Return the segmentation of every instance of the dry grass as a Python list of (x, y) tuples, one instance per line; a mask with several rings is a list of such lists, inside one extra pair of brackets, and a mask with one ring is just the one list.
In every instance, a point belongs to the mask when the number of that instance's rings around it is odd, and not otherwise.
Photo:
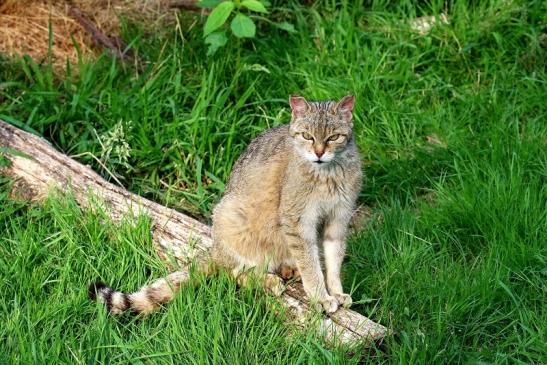
[(70, 6), (76, 6), (108, 36), (119, 36), (120, 26), (119, 16), (122, 15), (127, 18), (144, 23), (146, 27), (155, 27), (161, 22), (165, 24), (165, 20), (173, 20), (173, 13), (169, 14), (168, 0), (75, 0), (71, 2), (60, 0), (0, 0), (0, 53), (15, 57), (28, 55), (40, 63), (48, 58), (49, 32), (49, 24), (50, 20), (53, 33), (53, 42), (51, 55), (53, 67), (57, 73), (63, 70), (66, 65), (67, 60), (73, 64), (77, 62), (78, 57), (74, 42), (79, 46), (83, 58), (92, 57), (100, 51), (89, 34), (82, 28), (78, 22), (68, 15)]

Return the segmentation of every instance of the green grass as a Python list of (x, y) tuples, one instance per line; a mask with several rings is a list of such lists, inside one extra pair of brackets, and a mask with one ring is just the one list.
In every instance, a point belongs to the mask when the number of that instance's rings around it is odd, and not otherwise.
[[(208, 280), (196, 280), (185, 288), (177, 299), (163, 310), (145, 319), (129, 315), (115, 318), (107, 316), (103, 307), (88, 301), (86, 288), (91, 278), (108, 278), (119, 288), (129, 290), (146, 283), (152, 277), (159, 277), (166, 274), (166, 268), (154, 254), (148, 233), (151, 229), (146, 219), (124, 222), (120, 225), (106, 224), (106, 215), (82, 212), (72, 200), (56, 198), (49, 200), (43, 207), (9, 201), (4, 193), (0, 198), (3, 208), (0, 214), (0, 227), (5, 234), (0, 247), (0, 270), (2, 281), (0, 312), (0, 338), (1, 342), (0, 363), (42, 364), (55, 362), (62, 363), (172, 363), (182, 364), (227, 363), (289, 363), (296, 359), (306, 363), (317, 360), (341, 359), (345, 356), (341, 349), (328, 352), (322, 349), (318, 340), (307, 334), (295, 333), (295, 328), (285, 325), (282, 317), (275, 314), (281, 308), (274, 300), (258, 290), (242, 289), (236, 291), (235, 282), (222, 275)], [(8, 188), (4, 181), (1, 187)]]
[[(287, 96), (295, 92), (310, 98), (338, 98), (350, 92), (357, 96), (355, 127), (367, 177), (359, 202), (372, 207), (373, 216), (362, 231), (351, 236), (344, 271), (345, 288), (351, 288), (356, 310), (393, 329), (396, 334), (363, 355), (365, 361), (388, 363), (546, 363), (547, 305), (547, 107), (547, 6), (541, 1), (490, 1), (472, 5), (456, 0), (447, 4), (450, 23), (422, 36), (409, 30), (408, 19), (445, 10), (445, 2), (422, 3), (377, 1), (362, 3), (323, 1), (310, 6), (281, 2), (270, 17), (293, 22), (298, 33), (290, 34), (262, 25), (256, 40), (230, 44), (208, 59), (200, 27), (191, 27), (194, 15), (181, 16), (182, 32), (168, 29), (151, 37), (132, 24), (124, 25), (124, 36), (149, 63), (139, 72), (104, 55), (97, 62), (75, 65), (80, 75), (55, 78), (47, 68), (30, 60), (0, 60), (0, 118), (46, 137), (57, 147), (112, 179), (111, 172), (130, 190), (207, 220), (235, 160), (252, 138), (263, 129), (288, 122)], [(271, 311), (272, 302), (256, 291), (236, 291), (233, 282), (223, 277), (184, 289), (171, 306), (144, 320), (108, 318), (99, 307), (86, 301), (85, 286), (97, 277), (128, 291), (166, 272), (152, 250), (146, 221), (114, 227), (100, 216), (80, 211), (69, 199), (52, 198), (43, 207), (13, 202), (4, 193), (0, 199), (0, 341), (0, 362), (10, 362), (217, 363), (339, 363), (359, 361), (359, 355), (349, 356), (341, 349), (328, 349), (308, 334), (294, 333)], [(128, 145), (130, 155), (126, 162), (114, 151), (106, 158), (105, 136), (119, 124), (125, 129), (112, 146)], [(91, 155), (104, 160), (102, 167)]]

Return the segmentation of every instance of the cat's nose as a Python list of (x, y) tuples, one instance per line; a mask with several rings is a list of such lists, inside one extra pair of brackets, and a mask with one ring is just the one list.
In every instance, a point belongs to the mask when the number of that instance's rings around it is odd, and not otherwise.
[(316, 148), (315, 153), (318, 158), (321, 158), (323, 155), (325, 151), (324, 149), (317, 149)]

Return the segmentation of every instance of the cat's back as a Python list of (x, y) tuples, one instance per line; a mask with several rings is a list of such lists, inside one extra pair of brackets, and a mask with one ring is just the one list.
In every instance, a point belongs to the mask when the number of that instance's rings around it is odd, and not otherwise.
[(236, 190), (249, 184), (257, 184), (263, 181), (268, 181), (272, 183), (278, 182), (282, 179), (282, 175), (287, 164), (289, 155), (289, 125), (282, 125), (277, 127), (266, 130), (260, 134), (248, 145), (246, 149), (240, 156), (234, 165), (226, 188), (226, 192)]
[(247, 147), (245, 151), (241, 154), (233, 168), (234, 170), (243, 165), (258, 162), (267, 162), (277, 155), (285, 150), (289, 134), (289, 125), (282, 125), (277, 127), (268, 129), (258, 135)]

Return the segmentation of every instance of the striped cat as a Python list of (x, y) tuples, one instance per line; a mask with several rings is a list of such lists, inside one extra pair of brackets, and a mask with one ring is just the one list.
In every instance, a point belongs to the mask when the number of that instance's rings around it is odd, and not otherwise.
[[(248, 280), (250, 272), (259, 277), (270, 291), (279, 295), (284, 288), (280, 274), (286, 278), (295, 275), (300, 275), (306, 294), (328, 313), (335, 312), (340, 305), (349, 306), (353, 300), (343, 290), (340, 277), (341, 266), (345, 252), (346, 230), (360, 189), (362, 176), (360, 159), (353, 135), (352, 111), (355, 99), (349, 95), (338, 101), (307, 102), (303, 97), (291, 96), (290, 101), (292, 116), (289, 124), (267, 130), (252, 141), (233, 167), (225, 193), (213, 211), (213, 239), (212, 256), (213, 266), (227, 269), (242, 285)], [(139, 313), (148, 313), (172, 299), (181, 284), (188, 280), (188, 275), (183, 272), (175, 272), (131, 294), (118, 292), (101, 283), (90, 286), (90, 296), (104, 302), (110, 312), (116, 314), (129, 310)], [(202, 270), (209, 271), (213, 268), (203, 266)]]

